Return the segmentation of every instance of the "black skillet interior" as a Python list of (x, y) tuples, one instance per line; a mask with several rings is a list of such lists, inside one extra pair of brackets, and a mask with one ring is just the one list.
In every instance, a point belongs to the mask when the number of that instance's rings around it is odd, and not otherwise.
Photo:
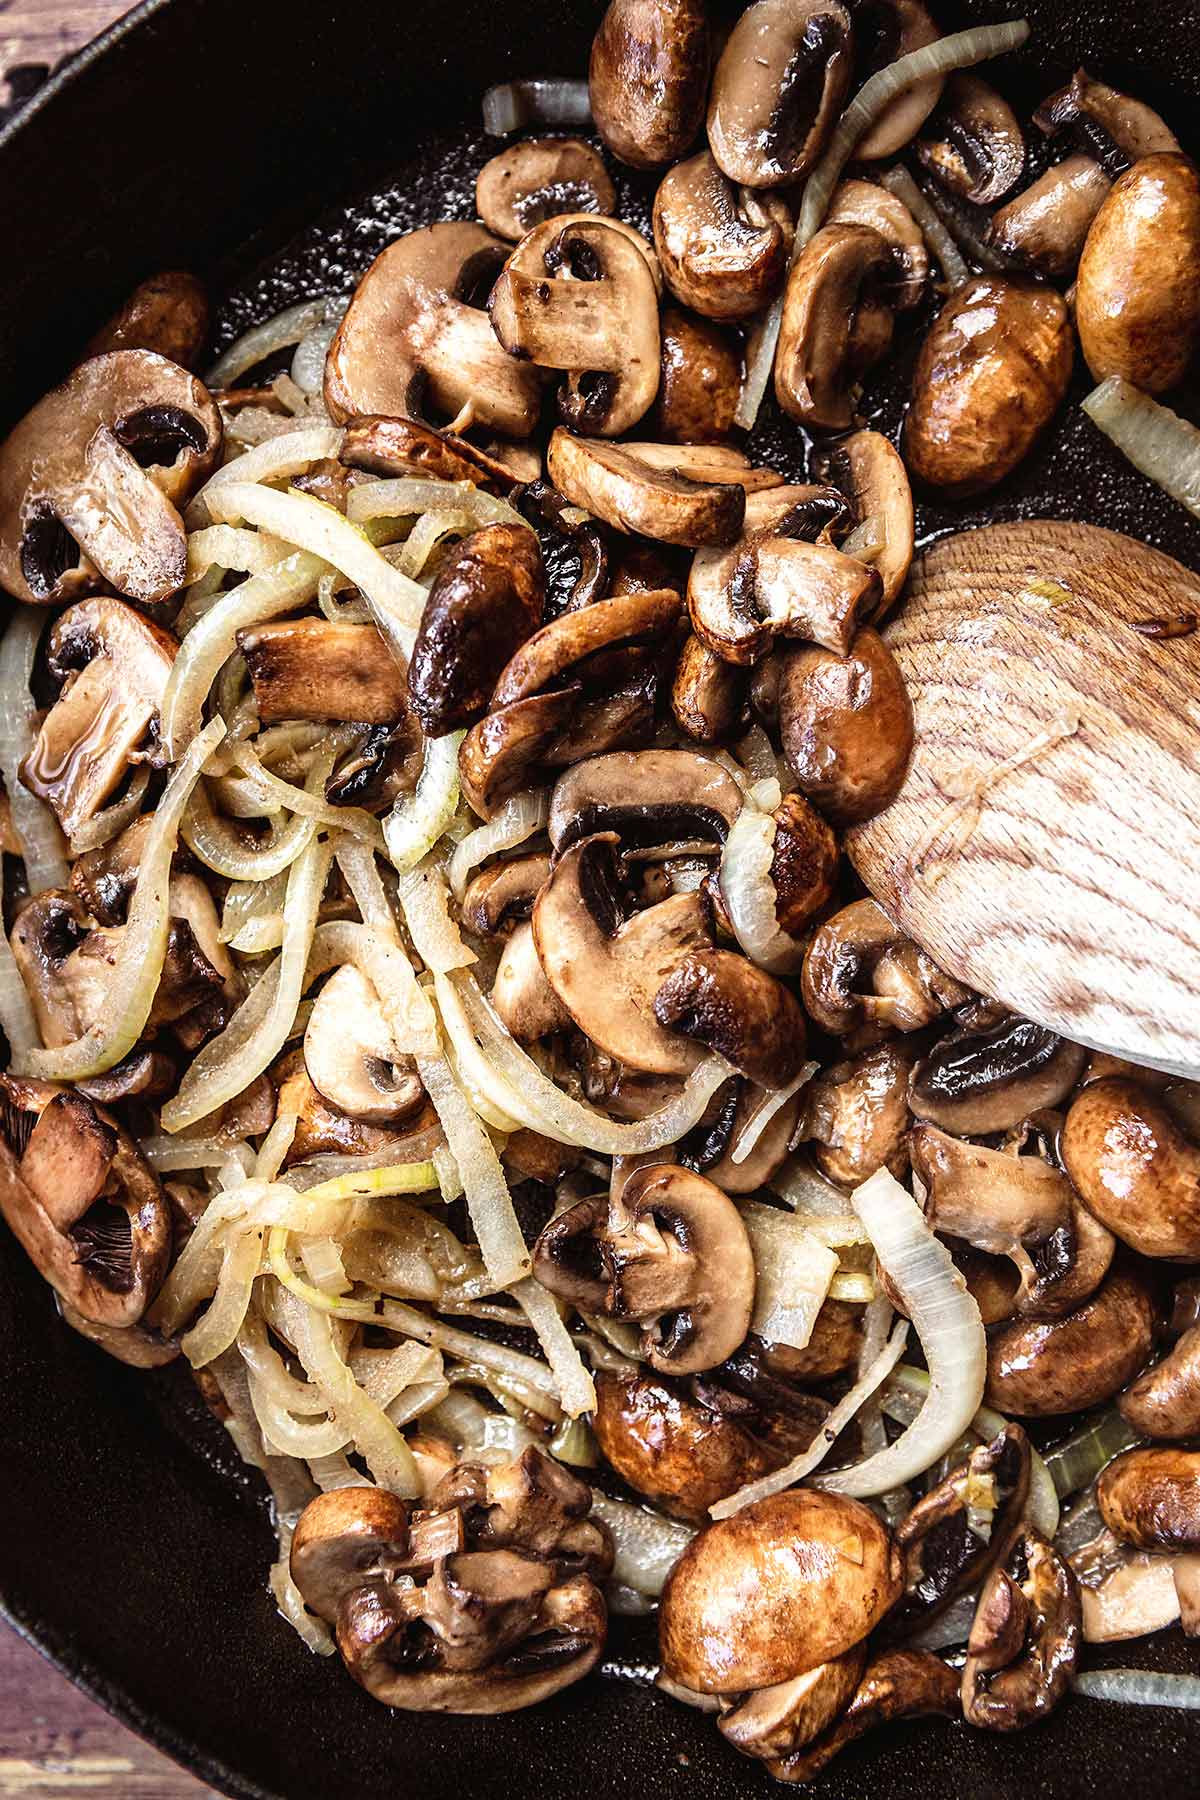
[[(12, 1621), (114, 1711), (226, 1792), (291, 1800), (390, 1800), (399, 1786), (433, 1800), (535, 1790), (547, 1799), (675, 1792), (725, 1800), (771, 1785), (720, 1741), (710, 1720), (665, 1700), (637, 1679), (654, 1640), (617, 1624), (607, 1671), (536, 1712), (489, 1721), (386, 1714), (331, 1662), (314, 1659), (276, 1616), (263, 1581), (272, 1546), (260, 1493), (182, 1380), (127, 1371), (57, 1324), (49, 1293), (5, 1233), (0, 1235), (0, 1365), (6, 1473), (0, 1487), (0, 1593)], [(220, 320), (224, 336), (303, 293), (348, 288), (390, 236), (435, 218), (472, 216), (473, 174), (490, 149), (475, 127), (481, 90), (508, 75), (583, 72), (600, 5), (591, 0), (328, 0), (312, 8), (280, 0), (151, 0), (52, 83), (29, 114), (0, 139), (0, 236), (5, 258), (4, 322), (0, 338), (0, 421), (7, 422), (61, 373), (76, 347), (136, 281), (158, 267), (194, 266), (229, 296)], [(1200, 1733), (1182, 1715), (1073, 1702), (1047, 1725), (1014, 1741), (937, 1723), (902, 1726), (849, 1750), (823, 1783), (830, 1800), (848, 1800), (869, 1782), (877, 1800), (1042, 1791), (1073, 1800), (1101, 1791), (1192, 1790)], [(1200, 91), (1199, 0), (968, 0), (934, 7), (945, 29), (1027, 13), (1036, 24), (1033, 45), (1000, 76), (1011, 96), (1032, 104), (1081, 64), (1157, 104), (1186, 143)], [(927, 535), (997, 516), (1070, 515), (1133, 533), (1200, 567), (1200, 527), (1123, 465), (1081, 417), (1068, 415), (1009, 490), (981, 511), (926, 510)], [(1178, 1639), (1114, 1649), (1106, 1661), (1185, 1668), (1187, 1649)], [(803, 452), (768, 419), (761, 432), (763, 454), (794, 468)], [(899, 418), (901, 382), (868, 395), (868, 411), (888, 429)], [(644, 205), (647, 187), (628, 184), (629, 206)]]

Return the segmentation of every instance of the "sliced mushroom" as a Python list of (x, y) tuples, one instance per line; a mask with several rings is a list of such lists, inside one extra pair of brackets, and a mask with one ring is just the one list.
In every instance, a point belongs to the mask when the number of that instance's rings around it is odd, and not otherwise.
[(667, 287), (684, 305), (713, 320), (741, 320), (764, 310), (782, 285), (794, 230), (790, 212), (780, 197), (737, 188), (725, 175), (707, 149), (670, 170), (662, 180), (655, 199), (653, 221), (655, 243)]
[(883, 1166), (901, 1180), (909, 1169), (907, 1088), (915, 1056), (901, 1040), (884, 1043), (822, 1070), (804, 1090), (805, 1137), (812, 1141), (814, 1162), (823, 1176), (845, 1188), (857, 1187)]
[(917, 145), (918, 158), (950, 192), (979, 205), (990, 205), (1005, 197), (1017, 184), (1024, 169), (1025, 153), (1023, 134), (1011, 107), (988, 83), (969, 71), (959, 71), (949, 77), (943, 101)]
[(339, 424), (367, 415), (420, 416), (424, 401), (453, 420), (469, 405), (473, 422), (512, 437), (527, 437), (537, 423), (543, 381), (537, 369), (506, 354), (494, 335), (482, 303), (503, 263), (508, 247), (479, 225), (444, 222), (404, 235), (384, 249), (361, 278), (325, 361), (324, 400), (330, 416)]
[(407, 715), (394, 724), (363, 728), (352, 740), (350, 749), (337, 763), (325, 786), (325, 799), (333, 806), (357, 806), (374, 813), (385, 811), (401, 795), (412, 791), (415, 783), (411, 760), (417, 747), (417, 733), (412, 715)]
[(1157, 1554), (1123, 1552), (1106, 1529), (1102, 1534), (1102, 1543), (1110, 1549), (1098, 1571), (1084, 1565), (1093, 1546), (1085, 1546), (1085, 1552), (1069, 1559), (1081, 1585), (1083, 1633), (1086, 1643), (1105, 1643), (1141, 1637), (1164, 1630), (1180, 1619), (1180, 1602), (1176, 1580), (1177, 1559)]
[(1076, 154), (1053, 166), (991, 217), (986, 240), (1006, 260), (1049, 279), (1068, 278), (1075, 274), (1090, 228), (1112, 187), (1108, 176), (1093, 158)]
[(863, 1505), (844, 1496), (799, 1487), (756, 1502), (696, 1535), (669, 1575), (660, 1610), (660, 1649), (663, 1667), (670, 1678), (702, 1693), (736, 1694), (770, 1686), (844, 1654), (865, 1639), (903, 1590), (902, 1562), (887, 1527)]
[(622, 1479), (657, 1507), (675, 1517), (699, 1524), (706, 1522), (709, 1507), (744, 1484), (779, 1466), (781, 1460), (732, 1414), (713, 1411), (690, 1394), (682, 1384), (637, 1373), (630, 1376), (597, 1376), (597, 1406), (592, 1425), (601, 1453)]
[(591, 146), (576, 138), (531, 138), (511, 146), (486, 162), (476, 181), (476, 209), (485, 227), (503, 239), (518, 240), (536, 225), (564, 214), (592, 213), (610, 216), (616, 209), (615, 189), (600, 156)]
[[(548, 482), (540, 478), (522, 489), (515, 502), (538, 534), (546, 578), (546, 609), (548, 617), (587, 607), (609, 591), (610, 536), (602, 525), (590, 516), (580, 517), (581, 509), (570, 507)], [(665, 585), (657, 580), (648, 584), (652, 589)]]
[(0, 445), (0, 587), (21, 602), (59, 605), (108, 586), (145, 605), (166, 600), (184, 584), (187, 542), (176, 504), (186, 499), (218, 462), (222, 443), (221, 416), (204, 386), (184, 370), (148, 350), (122, 350), (91, 358), (33, 408)]
[(384, 1581), (409, 1565), (411, 1552), (410, 1506), (384, 1488), (367, 1486), (340, 1488), (320, 1494), (306, 1506), (296, 1526), (290, 1550), (290, 1573), (308, 1608), (331, 1624), (335, 1623), (342, 1603), (357, 1588), (373, 1580)]
[(0, 1210), (13, 1234), (44, 1278), (84, 1319), (96, 1325), (121, 1328), (137, 1324), (166, 1275), (172, 1240), (170, 1213), (157, 1178), (133, 1140), (111, 1115), (76, 1093), (46, 1084), (0, 1076)]
[(156, 744), (145, 745), (156, 723), (178, 645), (170, 634), (111, 595), (78, 602), (57, 619), (46, 642), (49, 672), (62, 684), (59, 697), (46, 715), (19, 772), (24, 785), (51, 805), (68, 837), (96, 814), (117, 788), (132, 762), (159, 758)]
[(984, 1586), (971, 1630), (962, 1677), (962, 1713), (968, 1723), (979, 1728), (1003, 1731), (1020, 1729), (1050, 1714), (1069, 1691), (1076, 1669), (1083, 1629), (1079, 1586), (1069, 1564), (1028, 1525), (1021, 1532), (1005, 1566), (995, 1569)]
[(60, 1295), (58, 1299), (59, 1311), (64, 1323), (81, 1336), (117, 1360), (137, 1369), (146, 1370), (164, 1367), (177, 1360), (181, 1353), (179, 1342), (142, 1322), (124, 1327), (101, 1324), (87, 1318)]
[(278, 1084), (278, 1114), (296, 1116), (297, 1128), (285, 1162), (288, 1166), (312, 1156), (327, 1153), (362, 1157), (382, 1150), (394, 1155), (397, 1163), (405, 1161), (404, 1139), (424, 1129), (430, 1119), (424, 1111), (405, 1123), (404, 1129), (371, 1125), (351, 1118), (326, 1101), (308, 1076), (302, 1050), (296, 1049), (273, 1070)]
[(1182, 1439), (1200, 1436), (1200, 1326), (1192, 1326), (1180, 1338), (1163, 1360), (1145, 1371), (1117, 1401), (1122, 1415), (1138, 1434), (1155, 1439)]
[(1096, 1481), (1096, 1501), (1105, 1523), (1119, 1541), (1143, 1551), (1195, 1551), (1200, 1548), (1200, 1451), (1161, 1447), (1130, 1449), (1109, 1462)]
[(503, 708), (540, 693), (556, 681), (583, 679), (600, 667), (608, 680), (616, 663), (616, 653), (657, 644), (677, 625), (682, 609), (681, 597), (671, 589), (633, 593), (602, 601), (549, 622), (521, 647), (501, 674), (492, 697), (493, 708)]
[(519, 525), (495, 524), (472, 533), (457, 546), (441, 566), (426, 601), (408, 669), (408, 687), (414, 711), (427, 737), (437, 737), (471, 724), (484, 715), (497, 679), (518, 648), (541, 624), (545, 586), (538, 540), (533, 532)]
[(634, 453), (634, 447), (580, 439), (560, 427), (551, 438), (547, 460), (549, 476), (563, 497), (624, 533), (638, 533), (662, 542), (691, 546), (731, 543), (742, 527), (746, 501), (744, 489), (735, 481), (715, 482), (696, 480), (668, 468), (656, 469)]
[(738, 667), (719, 656), (690, 632), (680, 653), (672, 685), (671, 708), (676, 724), (686, 737), (706, 745), (719, 743), (733, 735), (745, 721), (747, 678)]
[(465, 890), (462, 901), (462, 920), (465, 927), (481, 936), (493, 936), (517, 922), (529, 919), (536, 894), (550, 874), (550, 862), (546, 855), (535, 852), (498, 861), (474, 877)]
[(513, 1549), (552, 1564), (557, 1573), (585, 1573), (601, 1579), (611, 1573), (614, 1551), (609, 1531), (599, 1519), (590, 1516), (592, 1495), (589, 1485), (532, 1444), (508, 1464), (485, 1466), (466, 1463), (447, 1473), (429, 1495), (432, 1510), (457, 1506), (465, 1508), (472, 1542), (482, 1549)]
[(1073, 1090), (1086, 1061), (1087, 1051), (1014, 1014), (996, 1023), (968, 1024), (942, 1038), (916, 1068), (909, 1097), (913, 1114), (959, 1136), (982, 1136), (1015, 1128), (1026, 1118), (1059, 1105)]
[[(860, 79), (937, 40), (941, 34), (921, 0), (866, 0), (855, 7), (855, 39)], [(894, 98), (855, 147), (857, 160), (878, 160), (893, 155), (911, 141), (941, 97), (946, 79), (935, 74), (924, 78)]]
[(355, 966), (347, 964), (336, 970), (315, 1000), (304, 1035), (305, 1066), (316, 1089), (330, 1104), (349, 1117), (370, 1124), (390, 1124), (411, 1118), (422, 1106), (425, 1091), (408, 1058), (398, 1055), (375, 990)]
[(675, 307), (665, 309), (660, 322), (660, 386), (651, 424), (659, 437), (672, 443), (690, 445), (723, 442), (732, 433), (741, 389), (742, 359), (740, 349), (721, 326)]
[(196, 276), (187, 271), (171, 270), (154, 275), (141, 282), (90, 342), (85, 355), (89, 358), (121, 350), (142, 350), (156, 353), (186, 370), (193, 370), (207, 342), (210, 310), (206, 289)]
[(551, 219), (527, 233), (510, 254), (489, 298), (488, 308), (494, 332), (506, 351), (537, 366), (569, 372), (558, 401), (560, 414), (571, 427), (590, 436), (616, 437), (632, 428), (654, 404), (661, 374), (657, 291), (649, 260), (654, 253), (629, 230), (586, 216), (582, 218)]
[(1034, 123), (1048, 137), (1065, 130), (1075, 137), (1081, 150), (1095, 157), (1112, 177), (1140, 158), (1161, 153), (1178, 153), (1182, 147), (1157, 113), (1150, 106), (1090, 77), (1085, 69), (1079, 69), (1066, 87), (1049, 97), (1034, 115)]
[(492, 1003), (503, 1022), (519, 1043), (532, 1042), (569, 1026), (571, 1018), (547, 980), (537, 953), (532, 924), (523, 921), (506, 942), (498, 964), (491, 994)]
[(409, 717), (409, 696), (404, 674), (374, 625), (310, 618), (273, 621), (238, 631), (237, 642), (249, 669), (260, 720), (265, 723), (278, 720), (353, 721), (377, 725), (393, 725)]
[(822, 151), (841, 110), (851, 75), (852, 33), (849, 11), (836, 0), (757, 0), (741, 15), (727, 41), (714, 74), (708, 113), (708, 134), (713, 157), (730, 180), (754, 189), (794, 183), (809, 172)]
[(581, 764), (559, 780), (554, 791), (547, 828), (552, 845), (559, 854), (579, 839), (603, 831), (617, 833), (625, 848), (664, 846), (680, 841), (722, 845), (743, 804), (741, 789), (720, 763), (690, 750), (652, 750), (616, 753)]
[(654, 1015), (661, 1025), (709, 1047), (762, 1087), (776, 1089), (788, 1085), (800, 1072), (807, 1046), (803, 1012), (788, 987), (744, 957), (725, 950), (705, 949), (691, 952), (675, 965), (654, 994)]
[(776, 399), (785, 412), (808, 428), (844, 432), (854, 423), (854, 411), (863, 376), (891, 347), (894, 319), (884, 291), (894, 266), (891, 246), (876, 230), (859, 224), (826, 224), (805, 246), (789, 273), (774, 369)]
[(852, 1700), (865, 1666), (866, 1649), (860, 1645), (789, 1680), (756, 1690), (734, 1702), (718, 1719), (718, 1730), (738, 1751), (773, 1765), (806, 1747), (835, 1721)]
[(1087, 1207), (1125, 1242), (1145, 1255), (1189, 1262), (1200, 1256), (1200, 1147), (1180, 1126), (1163, 1100), (1135, 1081), (1111, 1076), (1086, 1086), (1071, 1106), (1063, 1132), (1062, 1150), (1065, 1166)]
[(936, 1656), (924, 1651), (892, 1650), (871, 1659), (849, 1705), (833, 1725), (806, 1748), (768, 1766), (776, 1780), (799, 1783), (811, 1781), (848, 1745), (877, 1726), (896, 1720), (936, 1714), (955, 1718), (960, 1710), (959, 1683), (956, 1674)]
[(510, 796), (530, 784), (532, 772), (577, 712), (582, 687), (575, 683), (550, 692), (534, 694), (499, 707), (469, 730), (459, 749), (459, 770), (462, 789), (471, 807), (482, 819), (489, 820)]
[(615, 155), (634, 168), (656, 168), (674, 161), (689, 149), (703, 122), (710, 63), (709, 25), (703, 0), (611, 0), (593, 41), (589, 72), (590, 105), (597, 130)]
[(996, 1328), (989, 1338), (987, 1403), (1011, 1416), (1040, 1417), (1076, 1412), (1110, 1399), (1144, 1368), (1150, 1357), (1155, 1332), (1155, 1308), (1145, 1283), (1130, 1271), (1117, 1271), (1078, 1309), (1061, 1318), (1045, 1321), (1016, 1320)]
[(614, 849), (618, 838), (611, 832), (578, 840), (561, 855), (533, 910), (533, 930), (539, 958), (550, 986), (581, 1030), (610, 1055), (637, 1070), (668, 1075), (686, 1075), (701, 1060), (702, 1048), (663, 1028), (654, 1015), (654, 998), (672, 969), (692, 951), (706, 947), (711, 941), (707, 904), (697, 892), (675, 895), (643, 911), (626, 917)]
[[(499, 457), (460, 437), (405, 417), (368, 416), (351, 419), (343, 435), (339, 461), (348, 468), (385, 478), (416, 477), (466, 483), (505, 495), (521, 477)], [(504, 446), (506, 454), (519, 453), (521, 446)]]
[(929, 258), (923, 232), (906, 205), (896, 194), (872, 181), (853, 178), (843, 180), (834, 191), (825, 219), (826, 225), (853, 225), (873, 230), (886, 242), (892, 252), (893, 268), (884, 289), (887, 302), (898, 310), (907, 310), (920, 304), (927, 290), (929, 274)]
[[(949, 976), (895, 926), (875, 901), (866, 898), (843, 908), (817, 930), (806, 953), (802, 981), (804, 1004), (811, 1017), (826, 1030), (842, 1037), (867, 1024), (909, 1032), (931, 1023), (941, 1012), (968, 999), (970, 992)], [(859, 982), (870, 981), (870, 992), (860, 991)]]
[(733, 1083), (737, 1101), (728, 1117), (728, 1130), (718, 1130), (707, 1159), (692, 1151), (693, 1133), (681, 1141), (680, 1161), (695, 1167), (724, 1192), (735, 1195), (753, 1194), (769, 1184), (786, 1159), (799, 1122), (804, 1090), (800, 1090), (774, 1112), (766, 1126), (761, 1129), (748, 1153), (738, 1151), (744, 1133), (751, 1128), (761, 1107), (777, 1102), (776, 1092), (744, 1080)]
[(844, 824), (872, 817), (891, 803), (903, 782), (914, 739), (912, 704), (896, 659), (875, 630), (866, 626), (857, 633), (849, 653), (843, 656), (811, 644), (782, 651), (778, 695), (778, 721), (784, 754), (798, 785), (835, 823)]
[(880, 577), (883, 591), (877, 617), (882, 617), (897, 601), (905, 585), (914, 553), (914, 515), (911, 489), (903, 460), (889, 439), (876, 431), (862, 430), (846, 438), (819, 458), (823, 478), (842, 491), (852, 503), (857, 526), (874, 541), (860, 553)]

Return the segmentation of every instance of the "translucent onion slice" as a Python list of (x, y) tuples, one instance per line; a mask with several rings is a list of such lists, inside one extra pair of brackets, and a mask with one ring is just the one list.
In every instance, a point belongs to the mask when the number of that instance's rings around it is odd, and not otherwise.
[(327, 318), (327, 322), (317, 324), (299, 341), (290, 368), (291, 379), (305, 397), (319, 396), (323, 389), (325, 365), (329, 348), (337, 330), (337, 321)]
[(216, 566), (223, 571), (235, 570), (249, 574), (266, 572), (289, 554), (287, 546), (269, 534), (223, 525), (214, 525), (191, 532), (187, 540), (187, 568), (184, 585), (190, 588)]
[(771, 1180), (771, 1189), (800, 1215), (807, 1217), (848, 1219), (858, 1223), (849, 1196), (818, 1172), (802, 1152), (789, 1160)]
[(201, 786), (194, 793), (181, 824), (181, 835), (194, 855), (209, 869), (232, 880), (247, 882), (264, 882), (290, 869), (315, 839), (317, 828), (315, 821), (296, 814), (281, 825), (276, 823), (257, 849), (248, 849), (233, 824), (216, 812), (206, 791)]
[[(159, 1120), (164, 1131), (176, 1132), (204, 1118), (238, 1095), (269, 1066), (286, 1042), (301, 995), (304, 976), (332, 855), (327, 844), (309, 844), (290, 871), (284, 908), (285, 922), (284, 942), (279, 960), (254, 989), (222, 1033), (203, 1046), (185, 1072), (177, 1094), (162, 1107)], [(273, 972), (275, 979), (262, 999)]]
[(839, 1258), (791, 1213), (753, 1202), (740, 1207), (753, 1252), (756, 1275), (755, 1304), (751, 1328), (762, 1338), (801, 1350), (806, 1348), (838, 1267)]
[(215, 473), (193, 498), (187, 510), (186, 520), (190, 528), (203, 525), (208, 517), (217, 518), (207, 510), (209, 498), (230, 483), (276, 481), (303, 473), (312, 462), (338, 457), (344, 436), (342, 429), (326, 424), (317, 424), (286, 431), (234, 458)]
[(360, 590), (382, 635), (402, 662), (411, 652), (426, 600), (425, 590), (390, 564), (362, 531), (331, 507), (309, 495), (293, 491), (286, 493), (246, 481), (229, 481), (213, 493), (210, 485), (206, 504), (215, 518), (227, 522), (242, 520), (266, 530), (340, 570)]
[(21, 845), (27, 884), (31, 895), (68, 884), (68, 873), (62, 834), (51, 808), (23, 785), (18, 776), (19, 765), (32, 747), (36, 726), (36, 710), (29, 684), (37, 648), (49, 617), (45, 610), (39, 607), (13, 606), (0, 646), (0, 769), (8, 797), (14, 831)]
[(549, 815), (549, 792), (543, 789), (522, 792), (510, 798), (490, 822), (480, 825), (465, 836), (456, 847), (447, 866), (449, 884), (456, 900), (461, 901), (472, 871), (489, 857), (520, 846), (546, 825)]
[(1150, 398), (1121, 377), (1113, 376), (1101, 383), (1082, 403), (1082, 410), (1141, 473), (1154, 482), (1195, 516), (1200, 518), (1200, 430), (1168, 407)]
[(820, 1065), (814, 1061), (804, 1065), (793, 1082), (774, 1092), (766, 1091), (732, 1148), (730, 1159), (733, 1164), (740, 1164), (746, 1160), (775, 1116), (816, 1073)]
[(463, 1183), (467, 1207), (483, 1260), (497, 1289), (509, 1287), (530, 1274), (531, 1264), (499, 1158), (485, 1128), (454, 1080), (444, 1059), (417, 1057), (417, 1071), (440, 1120)]
[(279, 1113), (265, 1137), (255, 1159), (253, 1177), (273, 1184), (293, 1143), (298, 1123), (298, 1116), (292, 1113)]
[(17, 1072), (45, 1080), (77, 1081), (108, 1071), (135, 1046), (147, 1022), (163, 967), (168, 935), (168, 892), (171, 860), (177, 843), (181, 818), (207, 760), (224, 735), (224, 722), (217, 717), (195, 738), (172, 775), (157, 806), (143, 851), (137, 883), (129, 906), (125, 931), (112, 965), (109, 988), (112, 997), (103, 1019), (73, 1043), (52, 1049), (31, 1049), (14, 1067)]
[(1088, 1698), (1142, 1706), (1167, 1707), (1185, 1710), (1200, 1710), (1200, 1675), (1181, 1674), (1124, 1668), (1087, 1671), (1077, 1676), (1073, 1684), (1075, 1692)]
[(482, 104), (483, 127), (489, 135), (504, 136), (531, 126), (584, 128), (592, 123), (588, 81), (579, 79), (551, 78), (546, 79), (522, 79), (496, 85), (486, 91)]
[(695, 1534), (694, 1528), (666, 1518), (646, 1508), (612, 1498), (593, 1488), (592, 1511), (611, 1531), (616, 1552), (612, 1579), (646, 1596), (657, 1598), (661, 1593), (668, 1575)]
[(439, 842), (453, 821), (459, 800), (458, 750), (465, 734), (460, 730), (435, 739), (426, 739), (423, 763), (414, 793), (397, 802), (384, 823), (383, 831), (388, 853), (394, 865), (401, 873), (414, 868)]
[(880, 184), (894, 194), (909, 210), (922, 232), (927, 244), (941, 267), (947, 288), (952, 292), (968, 280), (970, 272), (952, 235), (907, 168), (899, 165), (880, 176)]
[(241, 1328), (249, 1306), (262, 1255), (263, 1231), (253, 1229), (240, 1234), (227, 1246), (214, 1297), (201, 1319), (180, 1341), (181, 1350), (195, 1369), (205, 1366), (233, 1345)]
[(777, 892), (770, 875), (774, 854), (776, 823), (771, 814), (748, 801), (731, 827), (722, 852), (720, 867), (721, 892), (736, 939), (747, 956), (762, 968), (774, 974), (794, 973), (803, 963), (804, 944), (783, 931), (776, 920)]
[(305, 1372), (321, 1392), (336, 1423), (347, 1430), (348, 1436), (379, 1484), (404, 1497), (416, 1497), (422, 1490), (416, 1463), (404, 1439), (387, 1415), (359, 1386), (339, 1350), (330, 1317), (306, 1308), (298, 1324), (296, 1350)]
[(316, 328), (331, 323), (335, 325), (346, 310), (347, 300), (336, 296), (323, 296), (297, 303), (249, 329), (234, 340), (210, 368), (205, 379), (206, 386), (220, 388), (231, 386), (246, 372), (280, 350), (297, 344)]
[[(0, 923), (0, 1024), (8, 1041), (11, 1058), (16, 1067), (40, 1045), (40, 1035), (30, 999), (13, 955), (9, 940)], [(0, 921), (2, 921), (4, 896), (3, 861), (0, 857)]]
[(398, 941), (394, 916), (376, 864), (375, 854), (369, 845), (336, 835), (333, 839), (337, 864), (357, 905), (362, 919), (368, 928), (383, 938)]
[(467, 511), (459, 510), (429, 511), (416, 519), (396, 561), (402, 573), (413, 579), (420, 577), (430, 558), (445, 538), (453, 536), (465, 536), (475, 529), (475, 521)]
[(383, 849), (383, 836), (377, 820), (360, 808), (332, 806), (322, 798), (282, 779), (265, 767), (252, 745), (242, 742), (234, 748), (232, 760), (244, 773), (255, 790), (272, 805), (330, 826), (336, 826), (355, 836), (365, 839), (379, 849)]
[(490, 1065), (474, 1036), (460, 996), (446, 975), (434, 972), (434, 994), (443, 1029), (451, 1044), (447, 1052), (456, 1082), (468, 1099), (472, 1108), (490, 1128), (510, 1135), (520, 1128), (514, 1111), (515, 1099), (507, 1084)]
[(532, 531), (528, 521), (507, 502), (466, 481), (456, 483), (419, 478), (398, 478), (358, 484), (350, 490), (347, 501), (347, 517), (356, 525), (380, 518), (400, 518), (451, 509), (466, 514), (476, 527), (505, 522)]
[(573, 1419), (594, 1411), (597, 1403), (594, 1383), (560, 1315), (554, 1299), (536, 1278), (531, 1277), (513, 1288), (513, 1294), (534, 1329), (556, 1379), (563, 1410)]
[(435, 1191), (439, 1185), (437, 1172), (431, 1160), (377, 1167), (373, 1169), (358, 1169), (322, 1182), (308, 1189), (306, 1194), (310, 1200), (342, 1200), (356, 1198), (384, 1197)]
[(385, 937), (364, 925), (349, 921), (336, 921), (321, 925), (314, 934), (305, 980), (306, 987), (330, 969), (352, 962), (374, 988), (396, 1049), (403, 1054), (438, 1054), (440, 1046), (435, 1015), (430, 999), (418, 983), (413, 967), (394, 934)]
[[(476, 1364), (552, 1399), (557, 1397), (557, 1382), (550, 1369), (537, 1359), (498, 1343), (479, 1338), (396, 1301), (385, 1301), (377, 1311), (369, 1314), (370, 1322), (437, 1348), (467, 1364)], [(360, 1309), (360, 1316), (367, 1319), (366, 1309)]]

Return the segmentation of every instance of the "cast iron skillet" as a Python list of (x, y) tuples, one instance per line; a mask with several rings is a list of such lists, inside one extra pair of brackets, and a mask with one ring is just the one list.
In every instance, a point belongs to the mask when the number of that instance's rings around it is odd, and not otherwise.
[[(635, 1678), (653, 1654), (653, 1633), (615, 1628), (606, 1672), (531, 1713), (481, 1721), (385, 1713), (332, 1662), (314, 1659), (277, 1617), (263, 1581), (273, 1547), (260, 1492), (176, 1370), (148, 1377), (119, 1366), (56, 1322), (51, 1295), (5, 1232), (0, 1234), (0, 1592), (10, 1621), (112, 1711), (224, 1792), (264, 1800), (393, 1800), (397, 1789), (432, 1800), (534, 1791), (549, 1800), (676, 1792), (711, 1800), (772, 1791), (772, 1783), (724, 1745), (709, 1719), (667, 1701)], [(472, 174), (489, 150), (475, 128), (482, 89), (507, 75), (583, 72), (600, 4), (576, 0), (149, 0), (60, 74), (0, 142), (0, 239), (5, 263), (0, 342), (0, 427), (56, 380), (74, 350), (136, 281), (159, 267), (193, 266), (229, 295), (223, 335), (303, 293), (348, 286), (388, 237), (439, 216), (471, 216)], [(1075, 1703), (1032, 1732), (1009, 1739), (928, 1721), (877, 1734), (842, 1755), (819, 1790), (833, 1800), (857, 1794), (998, 1797), (1038, 1785), (1061, 1799), (1191, 1788), (1200, 1728), (1177, 1713)], [(1157, 104), (1185, 137), (1200, 90), (1200, 0), (941, 0), (943, 28), (1027, 13), (1036, 23), (1033, 55), (1004, 72), (1004, 85), (1032, 103), (1081, 64)], [(1000, 514), (1069, 515), (1129, 531), (1200, 567), (1200, 527), (1126, 470), (1081, 417), (1069, 417), (1003, 500), (978, 512), (925, 511), (926, 534)], [(1179, 1638), (1112, 1649), (1109, 1662), (1186, 1668), (1187, 1648)], [(898, 388), (871, 397), (872, 415), (886, 426), (898, 418)]]

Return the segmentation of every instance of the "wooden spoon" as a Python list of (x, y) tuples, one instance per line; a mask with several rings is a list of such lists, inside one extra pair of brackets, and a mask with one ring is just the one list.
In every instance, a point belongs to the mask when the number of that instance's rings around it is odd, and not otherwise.
[(848, 836), (850, 857), (870, 890), (909, 934), (958, 979), (1074, 1040), (1159, 1069), (1200, 1079), (1200, 579), (1169, 557), (1121, 535), (1086, 525), (1042, 521), (989, 526), (939, 542), (914, 566), (910, 596), (886, 636), (906, 677), (916, 715), (916, 748), (904, 786), (889, 809)]

